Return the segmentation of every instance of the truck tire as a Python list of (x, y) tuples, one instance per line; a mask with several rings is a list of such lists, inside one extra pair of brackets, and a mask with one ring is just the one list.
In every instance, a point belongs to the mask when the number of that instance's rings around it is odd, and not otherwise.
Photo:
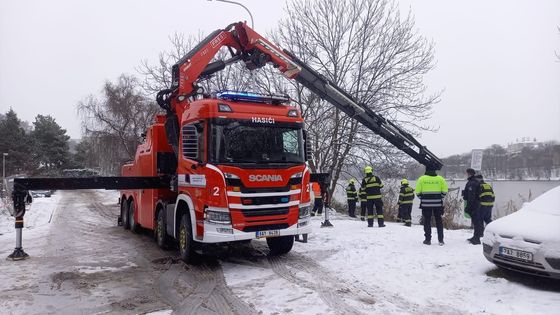
[(123, 228), (126, 230), (130, 228), (129, 222), (128, 207), (128, 203), (125, 201), (124, 200), (121, 204), (121, 210), (120, 214)]
[(271, 238), (267, 238), (267, 243), (270, 250), (270, 254), (273, 255), (282, 255), (287, 253), (292, 249), (294, 242), (294, 236), (290, 235), (291, 236), (283, 236)]
[(180, 258), (186, 263), (189, 264), (193, 263), (197, 255), (194, 249), (194, 240), (193, 242), (191, 223), (189, 216), (184, 213), (181, 219), (178, 238)]
[(167, 235), (166, 226), (164, 218), (164, 210), (160, 209), (158, 212), (156, 223), (155, 234), (155, 238), (157, 243), (159, 247), (163, 249), (167, 249)]
[(135, 206), (134, 200), (131, 200), (129, 204), (128, 209), (129, 226), (131, 231), (135, 233), (138, 233), (139, 231), (139, 226), (135, 219), (134, 220)]

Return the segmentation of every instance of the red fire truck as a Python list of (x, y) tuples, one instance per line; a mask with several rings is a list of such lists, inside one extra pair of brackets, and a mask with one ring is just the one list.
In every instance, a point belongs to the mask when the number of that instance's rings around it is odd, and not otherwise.
[(165, 165), (172, 166), (167, 171), (177, 174), (170, 188), (131, 190), (123, 190), (121, 200), (121, 216), (123, 226), (134, 231), (140, 226), (154, 231), (158, 244), (163, 247), (169, 238), (178, 240), (181, 257), (188, 262), (198, 243), (216, 243), (265, 238), (272, 252), (280, 254), (290, 251), (294, 241), (294, 235), (310, 233), (309, 211), (310, 201), (309, 182), (311, 173), (305, 163), (303, 121), (298, 110), (287, 104), (289, 98), (226, 91), (216, 94), (214, 98), (204, 98), (182, 104), (177, 156), (166, 139), (165, 116), (158, 116), (156, 122), (148, 129), (144, 143), (138, 147), (134, 163), (123, 165), (122, 176), (156, 176), (166, 172)]

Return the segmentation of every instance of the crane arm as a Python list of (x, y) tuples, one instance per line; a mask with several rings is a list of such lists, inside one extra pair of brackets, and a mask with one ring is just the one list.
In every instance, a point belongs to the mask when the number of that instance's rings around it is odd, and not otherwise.
[[(197, 94), (197, 81), (223, 69), (228, 65), (242, 60), (248, 69), (252, 70), (270, 63), (288, 78), (295, 80), (310, 90), (371, 130), (431, 170), (439, 170), (443, 165), (442, 161), (424, 146), (419, 143), (412, 135), (381, 115), (374, 112), (366, 105), (357, 102), (354, 98), (341, 88), (327, 79), (288, 51), (281, 49), (264, 38), (244, 23), (239, 22), (230, 25), (222, 30), (216, 30), (207, 37), (173, 66), (172, 71), (173, 76), (171, 89), (164, 92), (170, 95), (168, 108), (174, 111), (183, 99)], [(227, 47), (231, 54), (231, 58), (225, 61), (221, 60), (210, 62), (221, 47)]]

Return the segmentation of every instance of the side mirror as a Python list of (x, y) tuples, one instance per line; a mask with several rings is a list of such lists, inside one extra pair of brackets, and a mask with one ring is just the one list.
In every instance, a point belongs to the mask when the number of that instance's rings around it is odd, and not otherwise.
[(194, 160), (198, 160), (198, 154), (199, 150), (198, 143), (198, 132), (197, 128), (193, 125), (185, 125), (182, 129), (182, 153), (184, 157), (190, 159)]

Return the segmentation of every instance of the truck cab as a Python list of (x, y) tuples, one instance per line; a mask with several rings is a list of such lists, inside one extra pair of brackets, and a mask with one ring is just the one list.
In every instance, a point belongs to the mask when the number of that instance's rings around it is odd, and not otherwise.
[[(214, 98), (203, 98), (177, 106), (177, 115), (179, 119), (175, 179), (170, 190), (156, 189), (124, 191), (121, 200), (127, 202), (129, 221), (124, 223), (135, 230), (137, 225), (154, 230), (156, 235), (163, 233), (159, 238), (172, 238), (178, 240), (181, 254), (200, 243), (217, 243), (265, 238), (272, 250), (280, 253), (289, 251), (293, 243), (293, 235), (310, 233), (310, 171), (306, 164), (306, 156), (303, 118), (298, 109), (288, 103), (289, 99), (284, 97), (232, 91), (217, 92)], [(139, 146), (134, 163), (123, 166), (123, 176), (155, 176), (161, 174), (165, 165), (173, 164), (168, 160), (174, 145), (161, 137), (166, 127), (161, 118), (147, 133), (145, 143)]]

